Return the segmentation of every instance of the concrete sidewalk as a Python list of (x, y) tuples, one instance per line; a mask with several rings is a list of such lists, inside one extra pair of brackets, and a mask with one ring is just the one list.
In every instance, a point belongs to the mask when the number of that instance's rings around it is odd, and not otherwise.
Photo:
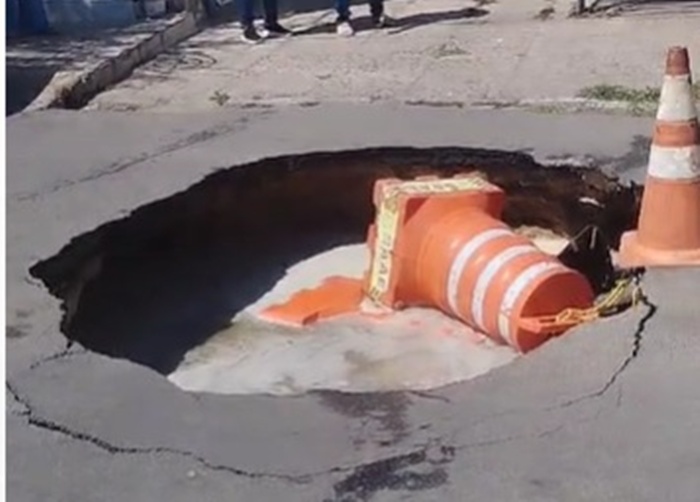
[(608, 84), (637, 89), (660, 84), (666, 47), (676, 44), (687, 45), (698, 62), (700, 57), (700, 39), (697, 35), (700, 11), (691, 4), (664, 4), (664, 8), (639, 8), (611, 17), (568, 18), (570, 3), (561, 0), (493, 2), (466, 3), (458, 0), (399, 0), (387, 2), (387, 10), (398, 26), (382, 31), (363, 30), (367, 23), (367, 6), (354, 7), (360, 32), (352, 39), (338, 38), (333, 32), (333, 11), (314, 12), (287, 17), (286, 23), (300, 32), (299, 36), (251, 47), (238, 42), (238, 29), (230, 24), (208, 29), (137, 70), (129, 80), (98, 96), (89, 106), (94, 109), (129, 110), (190, 111), (236, 105), (253, 106), (264, 104), (309, 104), (332, 101), (371, 102), (382, 100), (445, 106), (456, 105), (573, 102), (583, 88)]
[(54, 107), (78, 108), (83, 105), (97, 93), (111, 85), (128, 77), (133, 69), (197, 32), (199, 16), (194, 13), (182, 12), (163, 19), (147, 20), (126, 28), (105, 30), (82, 37), (62, 36), (28, 37), (8, 40), (6, 57), (7, 79), (7, 116), (24, 110), (36, 110)]

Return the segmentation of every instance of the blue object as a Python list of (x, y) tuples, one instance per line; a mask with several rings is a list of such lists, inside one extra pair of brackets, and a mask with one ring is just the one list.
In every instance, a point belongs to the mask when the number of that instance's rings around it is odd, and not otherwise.
[(226, 8), (233, 6), (236, 2), (236, 0), (203, 0), (204, 9), (208, 16), (213, 19), (218, 17)]
[(49, 33), (49, 27), (43, 0), (19, 0), (19, 15), (20, 33), (24, 35), (37, 35)]
[(48, 24), (52, 32), (70, 34), (78, 34), (82, 32), (127, 26), (136, 22), (135, 1), (131, 0), (37, 0), (42, 2)]
[(6, 0), (6, 35), (10, 37), (17, 36), (20, 34), (20, 13), (19, 0)]

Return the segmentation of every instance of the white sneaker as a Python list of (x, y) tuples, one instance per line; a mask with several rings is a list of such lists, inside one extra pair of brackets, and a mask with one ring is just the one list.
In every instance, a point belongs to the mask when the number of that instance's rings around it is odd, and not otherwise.
[(241, 41), (248, 44), (256, 44), (262, 41), (262, 38), (254, 26), (249, 26), (244, 28), (242, 33), (240, 37)]
[(272, 24), (267, 24), (258, 30), (260, 35), (263, 39), (285, 37), (291, 36), (293, 33), (289, 30), (278, 23)]
[(383, 14), (381, 14), (381, 15), (377, 17), (373, 17), (372, 20), (373, 26), (377, 29), (381, 29), (386, 28), (390, 26), (390, 23), (387, 17)]
[(352, 37), (355, 33), (354, 29), (349, 21), (339, 21), (336, 26), (336, 32), (339, 36), (346, 37)]

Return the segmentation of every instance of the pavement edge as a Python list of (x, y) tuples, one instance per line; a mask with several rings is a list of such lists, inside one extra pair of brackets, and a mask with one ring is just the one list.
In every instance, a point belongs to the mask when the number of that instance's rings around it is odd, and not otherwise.
[(82, 71), (62, 71), (55, 74), (49, 83), (35, 99), (25, 108), (23, 112), (39, 111), (51, 108), (79, 108), (105, 89), (127, 78), (135, 68), (154, 58), (165, 51), (201, 31), (204, 27), (205, 13), (200, 9), (193, 9), (176, 15), (163, 27), (125, 48), (118, 53), (99, 62)]

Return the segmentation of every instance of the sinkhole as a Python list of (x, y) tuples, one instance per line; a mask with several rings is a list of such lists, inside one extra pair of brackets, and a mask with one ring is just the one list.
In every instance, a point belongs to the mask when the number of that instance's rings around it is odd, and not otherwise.
[(371, 191), (377, 178), (408, 179), (429, 175), (444, 177), (477, 171), (507, 192), (504, 221), (548, 252), (556, 255), (571, 237), (593, 224), (615, 249), (623, 232), (634, 227), (640, 199), (639, 187), (623, 185), (594, 167), (540, 164), (525, 153), (465, 148), (386, 148), (279, 156), (218, 171), (184, 191), (136, 209), (131, 214), (73, 239), (56, 255), (36, 264), (31, 270), (63, 304), (64, 314), (61, 329), (67, 338), (95, 352), (145, 365), (164, 375), (184, 390), (236, 394), (264, 393), (288, 396), (314, 390), (336, 390), (352, 392), (429, 389), (471, 378), (514, 360), (516, 354), (434, 310), (410, 309), (398, 313), (394, 321), (375, 326), (360, 318), (339, 317), (301, 330), (269, 324), (255, 317), (258, 311), (332, 275), (360, 277), (367, 265), (366, 232), (374, 214)]

